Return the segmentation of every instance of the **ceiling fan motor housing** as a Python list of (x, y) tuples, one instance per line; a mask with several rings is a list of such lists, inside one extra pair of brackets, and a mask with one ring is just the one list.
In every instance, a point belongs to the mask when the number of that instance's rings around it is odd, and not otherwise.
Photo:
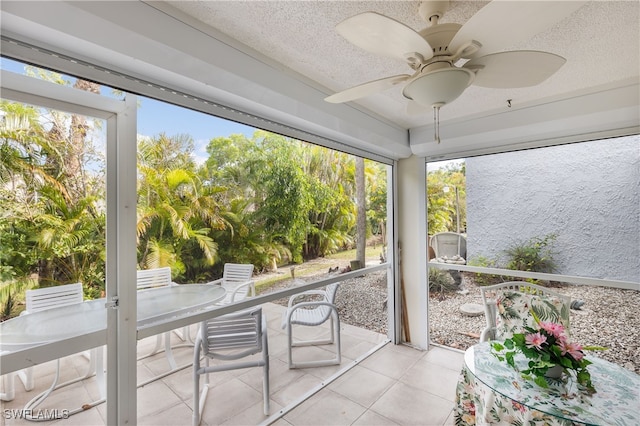
[(420, 31), (419, 33), (429, 44), (432, 48), (434, 56), (448, 55), (452, 55), (456, 52), (449, 51), (449, 44), (455, 35), (461, 27), (461, 24), (451, 23), (439, 24)]

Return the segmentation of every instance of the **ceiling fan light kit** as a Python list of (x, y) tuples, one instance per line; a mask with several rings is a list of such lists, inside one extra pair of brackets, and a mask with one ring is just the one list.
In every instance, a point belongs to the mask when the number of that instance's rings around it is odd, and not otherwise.
[(408, 83), (404, 88), (402, 92), (404, 97), (413, 100), (426, 107), (433, 107), (436, 103), (442, 106), (451, 102), (458, 98), (471, 83), (475, 75), (472, 71), (464, 68), (447, 68), (436, 70), (420, 76)]
[[(547, 52), (529, 51), (501, 51), (512, 45), (528, 39), (565, 18), (583, 5), (586, 1), (491, 1), (462, 25), (454, 23), (438, 23), (448, 8), (449, 0), (428, 0), (421, 3), (417, 12), (429, 26), (421, 31), (416, 31), (404, 24), (386, 16), (373, 12), (365, 12), (346, 19), (336, 26), (338, 33), (355, 45), (372, 53), (402, 60), (414, 71), (413, 75), (406, 74), (383, 78), (356, 86), (327, 97), (326, 102), (340, 103), (351, 101), (382, 91), (403, 83), (402, 94), (410, 103), (434, 109), (435, 140), (439, 142), (439, 108), (456, 100), (471, 84), (492, 88), (520, 88), (539, 84), (555, 73), (565, 62), (564, 58)], [(471, 59), (460, 66), (455, 65), (461, 59)]]

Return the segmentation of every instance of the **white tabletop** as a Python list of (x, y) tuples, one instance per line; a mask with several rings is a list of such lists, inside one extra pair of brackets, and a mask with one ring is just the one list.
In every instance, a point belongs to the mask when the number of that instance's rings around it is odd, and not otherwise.
[[(0, 350), (10, 352), (93, 332), (105, 330), (107, 321), (107, 311), (104, 298), (81, 303), (64, 306), (17, 317), (7, 321), (0, 323)], [(224, 298), (226, 291), (219, 286), (199, 284), (188, 284), (137, 291), (137, 320), (138, 327), (152, 323), (163, 322), (170, 318), (206, 307)]]

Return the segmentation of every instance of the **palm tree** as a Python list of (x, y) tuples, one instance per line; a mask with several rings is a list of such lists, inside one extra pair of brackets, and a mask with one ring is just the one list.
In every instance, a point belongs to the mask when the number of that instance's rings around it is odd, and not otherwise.
[(220, 208), (215, 199), (217, 188), (203, 184), (190, 155), (192, 144), (190, 138), (182, 136), (170, 138), (162, 134), (155, 139), (144, 139), (139, 142), (138, 157), (139, 186), (138, 193), (138, 222), (137, 229), (140, 267), (153, 268), (163, 266), (170, 266), (178, 273), (184, 273), (187, 268), (186, 257), (192, 257), (195, 249), (204, 259), (206, 264), (213, 265), (218, 255), (218, 246), (210, 235), (211, 229), (223, 229), (228, 225), (220, 213)]

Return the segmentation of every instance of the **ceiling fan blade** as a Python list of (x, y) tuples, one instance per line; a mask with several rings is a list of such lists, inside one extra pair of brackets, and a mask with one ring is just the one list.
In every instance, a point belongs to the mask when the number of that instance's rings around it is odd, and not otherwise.
[(411, 75), (403, 74), (372, 81), (350, 88), (327, 97), (324, 100), (331, 103), (343, 103), (367, 96), (368, 95), (385, 90), (397, 84), (405, 81), (411, 78)]
[(469, 55), (462, 57), (469, 58), (474, 58), (499, 51), (510, 47), (519, 42), (527, 40), (557, 23), (584, 5), (586, 1), (504, 1), (494, 0), (480, 10), (467, 21), (457, 33), (449, 44), (449, 50), (455, 52), (462, 45), (472, 40), (476, 40), (482, 45), (480, 49)]
[(420, 34), (404, 24), (386, 16), (373, 12), (366, 12), (346, 19), (336, 26), (337, 32), (350, 42), (363, 49), (376, 54), (400, 59), (404, 61), (418, 53), (425, 59), (433, 57), (433, 50), (429, 44)]
[(559, 70), (566, 61), (563, 57), (546, 52), (534, 51), (511, 51), (492, 54), (473, 59), (465, 63), (463, 67), (473, 71), (477, 70), (473, 85), (490, 88), (516, 88), (533, 86), (541, 83)]

